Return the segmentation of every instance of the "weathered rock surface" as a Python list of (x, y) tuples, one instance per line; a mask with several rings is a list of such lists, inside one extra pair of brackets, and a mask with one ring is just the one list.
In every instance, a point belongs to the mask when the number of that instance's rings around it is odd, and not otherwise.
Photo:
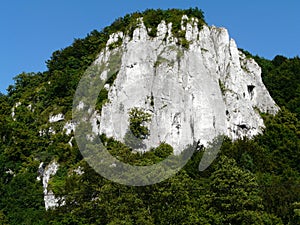
[[(121, 38), (123, 41), (121, 46), (111, 50), (107, 47), (105, 51), (101, 52), (95, 63), (109, 65), (113, 57), (119, 54), (121, 58), (118, 75), (112, 86), (106, 86), (109, 90), (109, 101), (102, 109), (99, 129), (95, 128), (95, 132), (104, 133), (108, 136), (123, 141), (128, 128), (129, 110), (137, 107), (151, 114), (151, 123), (147, 124), (150, 130), (150, 136), (143, 141), (148, 148), (158, 146), (162, 141), (172, 145), (176, 153), (180, 152), (189, 144), (200, 141), (202, 144), (206, 144), (219, 134), (224, 134), (233, 139), (255, 136), (262, 131), (264, 124), (259, 112), (277, 113), (278, 108), (265, 87), (261, 78), (261, 69), (254, 60), (245, 56), (237, 47), (235, 41), (230, 39), (227, 29), (205, 26), (199, 31), (196, 19), (191, 18), (187, 23), (182, 23), (182, 30), (185, 30), (185, 37), (189, 44), (189, 48), (185, 49), (176, 45), (176, 40), (171, 31), (171, 24), (166, 24), (163, 20), (158, 26), (156, 39), (149, 37), (141, 18), (139, 28), (135, 29), (132, 39), (120, 32), (111, 36), (107, 46)], [(107, 79), (110, 74), (106, 71), (101, 74), (103, 79)]]
[(49, 118), (49, 123), (52, 123), (57, 122), (63, 120), (64, 120), (64, 115), (61, 113), (56, 115), (51, 115)]
[(52, 190), (49, 190), (48, 186), (50, 178), (50, 177), (55, 175), (58, 170), (59, 166), (59, 165), (55, 160), (48, 165), (47, 165), (44, 170), (43, 163), (40, 164), (38, 172), (39, 172), (39, 177), (38, 175), (37, 180), (41, 180), (42, 178), (43, 188), (44, 198), (45, 208), (46, 210), (57, 207), (57, 206), (61, 206), (65, 204), (64, 198), (56, 198)]

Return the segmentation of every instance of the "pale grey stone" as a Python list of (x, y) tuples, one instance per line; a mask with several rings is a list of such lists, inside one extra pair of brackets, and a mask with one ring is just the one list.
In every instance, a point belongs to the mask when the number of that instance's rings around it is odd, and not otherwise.
[[(152, 147), (157, 147), (160, 143), (165, 142), (173, 146), (175, 153), (179, 153), (187, 146), (196, 142), (205, 145), (219, 135), (226, 135), (234, 140), (244, 137), (252, 137), (262, 132), (264, 124), (259, 112), (266, 112), (274, 114), (279, 110), (263, 83), (261, 76), (261, 69), (253, 59), (247, 57), (238, 49), (234, 40), (229, 37), (228, 31), (224, 28), (210, 27), (205, 25), (199, 31), (196, 19), (189, 19), (185, 16), (186, 23), (181, 23), (182, 29), (186, 31), (186, 39), (190, 42), (189, 49), (184, 49), (176, 45), (176, 38), (172, 36), (171, 29), (172, 25), (162, 21), (158, 26), (156, 38), (150, 38), (147, 33), (147, 29), (140, 18), (140, 26), (134, 30), (132, 39), (118, 34), (110, 36), (113, 41), (116, 36), (124, 38), (123, 44), (116, 50), (107, 49), (99, 54), (96, 63), (108, 65), (110, 57), (117, 51), (122, 51), (122, 59), (118, 75), (113, 85), (109, 87), (109, 100), (102, 108), (101, 117), (95, 114), (91, 120), (95, 134), (105, 134), (118, 140), (123, 141), (129, 125), (129, 117), (128, 113), (130, 109), (137, 107), (151, 114), (151, 123), (147, 124), (151, 134), (144, 141), (146, 148), (138, 150), (143, 151)], [(102, 79), (107, 79), (107, 71), (101, 74)], [(100, 120), (100, 126), (95, 122)]]

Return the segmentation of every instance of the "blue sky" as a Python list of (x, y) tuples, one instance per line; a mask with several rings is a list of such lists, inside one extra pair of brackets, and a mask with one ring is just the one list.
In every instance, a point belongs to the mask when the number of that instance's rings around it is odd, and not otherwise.
[(13, 84), (13, 77), (23, 72), (36, 72), (46, 70), (45, 61), (49, 59), (53, 51), (69, 46), (75, 38), (82, 38), (95, 29), (100, 30), (104, 27), (109, 25), (117, 18), (130, 12), (139, 11), (149, 8), (181, 8), (198, 7), (204, 11), (206, 20), (209, 25), (223, 26), (229, 30), (231, 37), (235, 39), (239, 47), (269, 59), (278, 54), (293, 57), (300, 54), (300, 0), (277, 1), (265, 0), (240, 1), (236, 0), (131, 0), (112, 0), (108, 1), (94, 0), (15, 0), (13, 1), (1, 1), (0, 6), (0, 92), (4, 93), (9, 84)]

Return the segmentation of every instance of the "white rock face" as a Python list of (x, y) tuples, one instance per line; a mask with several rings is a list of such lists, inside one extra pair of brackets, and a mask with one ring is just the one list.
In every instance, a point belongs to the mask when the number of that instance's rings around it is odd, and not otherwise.
[(101, 116), (96, 112), (94, 112), (90, 119), (91, 124), (92, 126), (92, 130), (94, 134), (99, 134), (100, 132), (100, 124)]
[(56, 134), (55, 130), (51, 127), (49, 127), (48, 132), (49, 133), (53, 135)]
[(63, 130), (65, 131), (66, 135), (69, 135), (73, 132), (71, 131), (75, 131), (76, 127), (76, 124), (73, 122), (68, 122), (64, 125)]
[(59, 164), (55, 161), (54, 161), (48, 165), (44, 170), (43, 167), (43, 163), (40, 164), (39, 169), (39, 175), (36, 180), (40, 180), (42, 178), (44, 194), (45, 209), (47, 210), (53, 208), (60, 206), (65, 204), (64, 200), (60, 198), (56, 198), (52, 190), (48, 190), (48, 186), (49, 182), (51, 176), (55, 175), (59, 167)]
[(64, 115), (61, 113), (60, 113), (56, 115), (51, 115), (49, 118), (49, 122), (52, 123), (57, 122), (63, 120), (64, 120)]
[(27, 109), (33, 112), (34, 112), (34, 110), (31, 104), (30, 103), (27, 107)]
[(17, 102), (13, 108), (12, 107), (12, 111), (11, 115), (14, 121), (16, 121), (15, 116), (15, 109), (21, 105), (22, 103), (21, 102)]
[[(37, 180), (40, 181), (42, 180), (44, 197), (45, 207), (46, 210), (53, 209), (53, 208), (65, 205), (65, 198), (55, 197), (55, 196), (52, 190), (49, 190), (48, 185), (49, 187), (49, 182), (50, 178), (56, 174), (58, 170), (59, 166), (59, 165), (56, 161), (52, 161), (51, 163), (44, 168), (44, 164), (42, 161), (39, 166)], [(78, 175), (83, 175), (84, 171), (82, 167), (78, 166), (77, 168), (73, 170), (74, 173)]]
[(6, 170), (8, 171), (5, 171), (6, 174), (9, 174), (15, 176), (15, 172), (10, 169)]
[[(134, 31), (132, 40), (122, 34), (111, 35), (110, 44), (118, 38), (123, 38), (123, 45), (113, 50), (107, 49), (101, 53), (95, 63), (102, 63), (109, 64), (110, 57), (117, 51), (122, 51), (122, 58), (119, 73), (114, 83), (109, 89), (109, 102), (102, 108), (101, 117), (94, 116), (93, 122), (96, 133), (104, 133), (108, 136), (124, 142), (124, 137), (128, 129), (129, 110), (137, 107), (151, 114), (151, 123), (147, 124), (151, 134), (144, 141), (146, 148), (157, 147), (160, 143), (165, 142), (173, 146), (175, 153), (180, 153), (187, 145), (198, 141), (204, 145), (218, 135), (224, 134), (233, 139), (245, 137), (252, 137), (261, 132), (264, 125), (258, 111), (276, 114), (278, 108), (265, 87), (261, 78), (261, 69), (256, 62), (239, 51), (234, 40), (230, 39), (227, 29), (205, 26), (199, 31), (197, 24), (197, 19), (190, 19), (183, 17), (190, 22), (182, 23), (182, 30), (186, 30), (186, 39), (190, 42), (188, 50), (176, 45), (176, 38), (171, 35), (171, 24), (167, 24), (163, 21), (158, 26), (156, 38), (150, 38), (141, 19), (141, 25)], [(107, 73), (102, 73), (102, 78), (107, 79)], [(100, 120), (99, 131), (96, 121)]]
[(72, 171), (78, 175), (83, 175), (84, 173), (83, 168), (79, 166), (77, 168)]
[(81, 101), (81, 103), (80, 101), (78, 105), (77, 108), (79, 110), (84, 108), (84, 103)]
[(106, 45), (108, 46), (116, 42), (120, 39), (123, 39), (123, 32), (119, 32), (115, 33), (111, 35), (110, 34), (109, 40), (108, 40)]

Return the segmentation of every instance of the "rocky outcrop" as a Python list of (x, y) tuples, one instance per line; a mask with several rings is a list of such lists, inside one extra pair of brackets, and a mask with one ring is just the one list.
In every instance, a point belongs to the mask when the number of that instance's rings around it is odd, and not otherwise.
[(52, 123), (57, 122), (63, 120), (64, 120), (64, 115), (61, 113), (60, 113), (56, 115), (50, 115), (49, 119), (49, 123)]
[[(117, 77), (113, 85), (109, 87), (109, 101), (102, 109), (99, 128), (95, 128), (95, 132), (104, 133), (108, 136), (123, 141), (128, 128), (129, 110), (137, 107), (151, 114), (151, 122), (147, 124), (151, 134), (144, 140), (145, 148), (139, 150), (145, 150), (165, 142), (173, 146), (176, 153), (181, 152), (189, 143), (198, 142), (205, 145), (215, 137), (224, 134), (233, 139), (245, 137), (252, 137), (262, 132), (264, 124), (259, 112), (277, 113), (278, 108), (265, 87), (261, 78), (261, 69), (253, 59), (247, 57), (238, 49), (234, 40), (230, 39), (227, 29), (221, 28), (204, 26), (199, 30), (197, 24), (197, 19), (189, 18), (185, 16), (181, 25), (182, 32), (185, 32), (185, 38), (189, 45), (188, 49), (178, 46), (176, 37), (172, 35), (172, 25), (162, 21), (157, 28), (157, 38), (152, 38), (148, 36), (146, 28), (140, 18), (140, 26), (134, 30), (132, 39), (120, 32), (111, 36), (106, 49), (100, 53), (96, 63), (109, 66), (112, 58), (119, 54), (121, 61)], [(121, 46), (111, 50), (108, 46), (120, 39), (123, 41)], [(103, 79), (109, 79), (109, 74), (107, 70), (101, 74)]]
[(56, 174), (59, 167), (59, 164), (55, 161), (52, 162), (44, 168), (44, 163), (42, 162), (39, 167), (38, 174), (39, 172), (39, 176), (36, 179), (40, 181), (42, 179), (43, 186), (44, 200), (45, 205), (45, 209), (48, 210), (55, 207), (64, 205), (66, 203), (65, 202), (63, 198), (56, 198), (52, 190), (49, 190), (48, 186), (50, 178)]

